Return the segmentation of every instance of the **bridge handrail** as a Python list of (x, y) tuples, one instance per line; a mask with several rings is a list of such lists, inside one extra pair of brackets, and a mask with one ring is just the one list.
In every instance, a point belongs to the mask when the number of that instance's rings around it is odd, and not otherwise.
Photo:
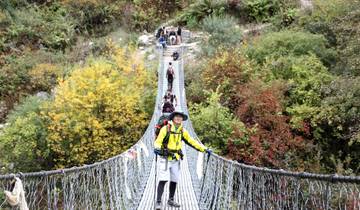
[(215, 158), (220, 159), (225, 162), (227, 162), (236, 166), (238, 166), (242, 168), (253, 170), (253, 171), (269, 173), (275, 175), (279, 175), (291, 177), (295, 177), (305, 179), (309, 179), (325, 181), (334, 182), (353, 183), (360, 184), (360, 176), (346, 176), (335, 174), (320, 174), (305, 172), (296, 172), (280, 169), (273, 169), (265, 167), (258, 167), (253, 165), (249, 165), (231, 160), (225, 158), (217, 154), (214, 153), (210, 155)]

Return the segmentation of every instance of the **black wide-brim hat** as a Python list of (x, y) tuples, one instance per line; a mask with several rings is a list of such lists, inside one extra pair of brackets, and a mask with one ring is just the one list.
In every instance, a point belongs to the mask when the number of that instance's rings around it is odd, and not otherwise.
[(183, 117), (183, 121), (185, 121), (189, 118), (188, 117), (185, 113), (176, 111), (172, 113), (169, 115), (169, 120), (173, 120), (173, 118), (177, 115), (181, 115)]

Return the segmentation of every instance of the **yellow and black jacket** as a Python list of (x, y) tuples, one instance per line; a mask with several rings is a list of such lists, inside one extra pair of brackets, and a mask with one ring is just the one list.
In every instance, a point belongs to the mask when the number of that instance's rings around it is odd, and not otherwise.
[[(201, 144), (197, 141), (192, 138), (191, 137), (186, 129), (184, 129), (182, 125), (180, 126), (176, 129), (172, 121), (170, 121), (169, 124), (161, 128), (160, 132), (154, 144), (155, 149), (160, 149), (158, 150), (164, 149), (164, 141), (167, 137), (167, 135), (169, 135), (166, 149), (171, 152), (175, 153), (175, 157), (178, 161), (180, 159), (180, 155), (176, 152), (181, 150), (183, 145), (182, 141), (183, 141), (197, 150), (201, 152), (205, 152), (206, 148), (205, 146)], [(167, 159), (171, 160), (174, 158), (170, 155)], [(168, 132), (169, 128), (170, 130), (168, 134)]]

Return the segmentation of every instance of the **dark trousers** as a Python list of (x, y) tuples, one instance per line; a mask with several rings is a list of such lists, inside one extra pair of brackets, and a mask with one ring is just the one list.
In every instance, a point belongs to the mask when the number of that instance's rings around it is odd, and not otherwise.
[(173, 79), (168, 79), (168, 90), (171, 91), (172, 91), (173, 85)]
[[(157, 202), (160, 203), (161, 203), (165, 185), (167, 181), (160, 181), (158, 185), (157, 192)], [(169, 200), (174, 200), (175, 193), (176, 191), (177, 183), (175, 182), (170, 182), (169, 191), (170, 192), (169, 195)]]

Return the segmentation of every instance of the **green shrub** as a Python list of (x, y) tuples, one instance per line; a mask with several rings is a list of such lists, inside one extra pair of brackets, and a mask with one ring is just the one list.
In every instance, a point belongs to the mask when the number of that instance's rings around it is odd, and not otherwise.
[(343, 78), (339, 77), (330, 84), (323, 88), (324, 100), (323, 98), (317, 117), (313, 120), (314, 134), (316, 139), (321, 146), (323, 153), (323, 162), (328, 171), (346, 174), (360, 174), (360, 156), (359, 152), (360, 144), (360, 77), (350, 78)]
[(133, 0), (134, 8), (132, 11), (132, 21), (131, 25), (133, 30), (140, 31), (146, 29), (148, 32), (154, 29), (161, 23), (159, 22), (164, 22), (170, 17), (179, 9), (180, 9), (182, 5), (182, 1), (174, 0), (162, 1), (164, 0)]
[(330, 22), (322, 20), (313, 20), (312, 18), (301, 24), (304, 28), (312, 33), (317, 34), (321, 34), (327, 39), (329, 44), (336, 49), (338, 53), (337, 60), (337, 65), (331, 70), (335, 73), (339, 75), (349, 75), (360, 76), (360, 58), (359, 54), (360, 44), (359, 40), (360, 38), (360, 30), (358, 29), (360, 26), (360, 9), (358, 11), (348, 15), (345, 15), (342, 17)]
[(237, 121), (233, 116), (228, 108), (224, 107), (220, 104), (220, 94), (217, 92), (211, 92), (206, 102), (199, 104), (193, 105), (190, 111), (192, 119), (193, 124), (198, 136), (202, 142), (209, 145), (217, 151), (223, 154), (226, 154), (226, 150), (227, 142), (231, 135), (236, 124), (240, 124), (242, 122)]
[(273, 16), (280, 10), (280, 1), (278, 0), (246, 0), (245, 3), (245, 8), (250, 18), (258, 22), (262, 22), (267, 21)]
[(2, 37), (0, 39), (0, 52), (5, 50), (5, 39), (6, 38)]
[(195, 17), (189, 17), (186, 22), (186, 24), (188, 28), (193, 29), (199, 27), (199, 23), (196, 19)]
[(286, 56), (275, 59), (270, 58), (265, 65), (270, 68), (275, 78), (276, 79), (280, 79), (288, 81), (290, 96), (290, 104), (300, 104), (319, 105), (321, 101), (321, 89), (324, 84), (328, 84), (333, 78), (327, 69), (315, 55), (305, 55), (303, 56)]
[(178, 15), (177, 20), (180, 24), (195, 25), (200, 22), (205, 18), (212, 15), (215, 16), (221, 16), (225, 15), (226, 10), (227, 12), (228, 6), (227, 1), (223, 0), (199, 0), (201, 1), (197, 1), (191, 5), (179, 16)]
[(274, 16), (271, 20), (271, 22), (276, 28), (280, 29), (284, 28), (289, 27), (294, 23), (295, 23), (297, 19), (298, 19), (300, 14), (299, 13), (300, 10), (299, 9), (290, 7), (291, 8), (281, 8), (278, 14)]
[(32, 5), (25, 8), (18, 9), (14, 11), (14, 16), (10, 18), (11, 23), (6, 32), (8, 43), (14, 43), (15, 45), (30, 44), (39, 49), (41, 43), (44, 47), (63, 50), (68, 46), (73, 43), (75, 34), (73, 21), (67, 14), (66, 10), (64, 8), (55, 6), (51, 7), (40, 7)]
[[(155, 28), (159, 23), (161, 19), (161, 17), (158, 13), (157, 9), (153, 7), (145, 7), (144, 9), (143, 5), (137, 5), (136, 9), (133, 12), (131, 26), (130, 26), (132, 30), (140, 31), (144, 29), (149, 31)], [(167, 16), (163, 17), (166, 18), (166, 17)]]
[(186, 62), (185, 71), (185, 78), (186, 78), (185, 82), (186, 96), (187, 100), (191, 102), (192, 103), (200, 103), (206, 100), (207, 99), (206, 95), (204, 91), (204, 81), (202, 75), (203, 69), (206, 67), (203, 67), (203, 60), (198, 59), (196, 62)]
[[(45, 169), (49, 169), (47, 158), (49, 154), (46, 144), (47, 131), (44, 120), (40, 115), (41, 110), (42, 100), (34, 96), (27, 98), (18, 106), (15, 109), (9, 116), (7, 123), (9, 123), (0, 134), (0, 147), (2, 154), (0, 160), (5, 166), (5, 172), (10, 172), (19, 171), (23, 172), (36, 171)], [(13, 169), (8, 167), (13, 164)]]
[(9, 55), (4, 57), (4, 65), (0, 67), (0, 100), (5, 102), (6, 110), (5, 115), (21, 97), (40, 91), (50, 91), (57, 82), (56, 79), (63, 75), (63, 69), (58, 67), (56, 64), (65, 64), (65, 56), (61, 53), (54, 53), (44, 50), (40, 50), (35, 52), (31, 51), (22, 52), (25, 54), (18, 56)]
[(26, 0), (7, 0), (5, 1), (1, 1), (0, 5), (0, 9), (8, 10), (22, 7), (28, 6), (30, 1)]
[(360, 22), (360, 4), (355, 0), (330, 0), (325, 2), (321, 1), (314, 1), (315, 9), (311, 14), (303, 17), (299, 20), (299, 25), (312, 33), (321, 34), (325, 36), (331, 46), (335, 47), (338, 53), (338, 63), (332, 71), (340, 75), (360, 75), (360, 63), (359, 54), (360, 44), (359, 40), (360, 38), (359, 34)]
[(267, 58), (272, 57), (274, 60), (282, 56), (292, 55), (297, 56), (313, 54), (320, 58), (323, 63), (327, 66), (331, 66), (335, 64), (336, 60), (336, 54), (334, 50), (327, 47), (328, 44), (325, 38), (321, 35), (315, 35), (310, 33), (298, 31), (285, 31), (269, 33), (257, 40), (251, 45), (250, 44), (247, 53), (249, 57), (253, 59), (259, 63), (264, 63)]
[(60, 0), (61, 4), (67, 9), (67, 11), (74, 20), (76, 20), (76, 24), (75, 28), (82, 33), (87, 34), (105, 34), (111, 30), (108, 26), (122, 19), (124, 9), (125, 7), (126, 1), (122, 0), (67, 0)]
[(358, 6), (353, 11), (347, 14), (336, 20), (332, 26), (333, 30), (337, 36), (337, 49), (339, 53), (339, 60), (338, 64), (335, 69), (337, 73), (344, 75), (349, 75), (360, 76), (360, 15), (360, 6)]
[[(0, 96), (10, 95), (23, 93), (27, 93), (35, 91), (46, 91), (46, 89), (33, 89), (31, 82), (31, 70), (36, 71), (35, 66), (41, 64), (53, 64), (65, 62), (65, 58), (63, 54), (59, 53), (54, 53), (43, 50), (33, 52), (32, 51), (24, 52), (24, 55), (18, 56), (9, 56), (5, 57), (5, 65), (1, 68), (0, 75)], [(46, 78), (37, 78), (41, 80)], [(33, 80), (35, 82), (41, 82), (37, 81)]]
[(326, 1), (318, 0), (314, 0), (313, 2), (314, 6), (314, 10), (312, 14), (312, 17), (316, 20), (324, 20), (329, 21), (337, 18), (347, 14), (351, 14), (351, 12), (357, 10), (360, 6), (357, 0), (330, 0)]
[(279, 79), (287, 81), (288, 91), (287, 89), (288, 94), (287, 103), (286, 102), (287, 107), (286, 111), (292, 116), (291, 121), (294, 127), (299, 128), (302, 126), (304, 121), (311, 121), (314, 117), (322, 100), (322, 92), (321, 94), (322, 87), (328, 85), (334, 79), (327, 69), (315, 55), (307, 55), (303, 56), (285, 56), (278, 59), (269, 59), (265, 65), (273, 74), (273, 79)]
[(205, 54), (210, 55), (215, 54), (216, 50), (221, 47), (226, 48), (232, 48), (239, 44), (242, 39), (242, 35), (241, 31), (234, 18), (227, 16), (217, 16), (213, 15), (205, 18), (202, 22), (202, 29), (210, 34), (210, 36), (206, 43), (203, 43), (202, 48)]

